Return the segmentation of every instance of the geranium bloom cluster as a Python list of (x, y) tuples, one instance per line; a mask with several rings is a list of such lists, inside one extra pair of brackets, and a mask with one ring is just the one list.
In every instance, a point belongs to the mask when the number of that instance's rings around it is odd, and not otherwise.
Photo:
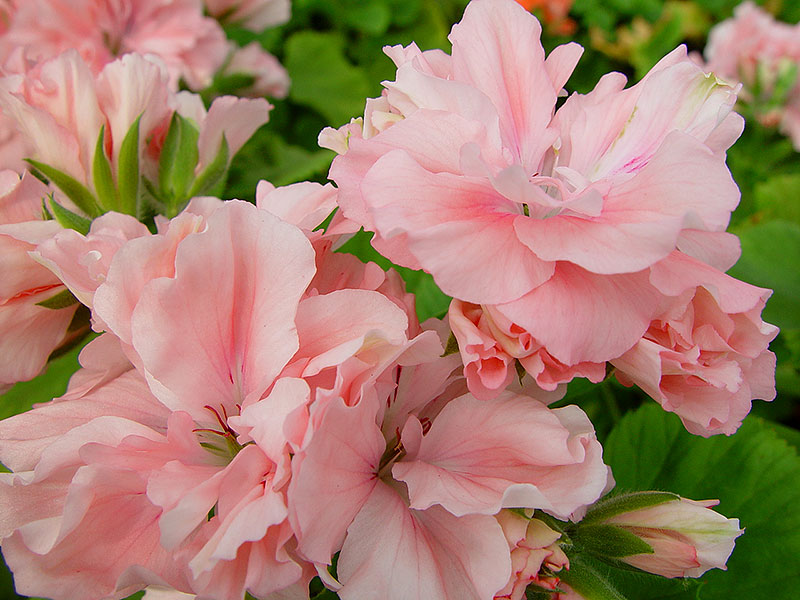
[(364, 118), (321, 134), (321, 143), (339, 152), (329, 174), (339, 187), (342, 213), (375, 234), (373, 245), (397, 264), (430, 272), (441, 289), (454, 298), (449, 314), (471, 392), (484, 400), (502, 393), (521, 367), (546, 391), (579, 376), (598, 383), (612, 364), (622, 382), (635, 382), (698, 434), (733, 433), (755, 398), (774, 398), (774, 355), (766, 349), (778, 330), (759, 319), (769, 293), (723, 274), (739, 257), (738, 239), (724, 231), (740, 196), (725, 163), (725, 152), (742, 131), (743, 119), (732, 111), (737, 89), (698, 68), (680, 47), (660, 61), (638, 84), (626, 89), (622, 74), (606, 74), (590, 94), (571, 94), (557, 111), (556, 102), (583, 49), (574, 44), (561, 45), (545, 58), (538, 22), (512, 1), (480, 0), (471, 3), (451, 34), (452, 54), (397, 46), (385, 50), (398, 68), (380, 98), (368, 100)]
[[(737, 522), (668, 492), (600, 499), (614, 484), (592, 424), (579, 406), (548, 407), (574, 376), (600, 382), (611, 364), (624, 384), (637, 384), (698, 434), (733, 433), (754, 399), (774, 395), (774, 357), (765, 349), (777, 330), (759, 318), (769, 292), (732, 279), (723, 272), (738, 258), (738, 244), (724, 229), (739, 195), (725, 164), (725, 151), (742, 130), (733, 88), (704, 73), (677, 49), (632, 89), (618, 73), (605, 76), (593, 92), (555, 103), (582, 50), (571, 43), (544, 57), (537, 21), (512, 0), (474, 0), (452, 33), (453, 53), (389, 47), (399, 72), (379, 99), (368, 100), (364, 118), (320, 137), (340, 152), (330, 172), (338, 187), (305, 182), (279, 188), (261, 181), (253, 203), (214, 198), (233, 155), (269, 115), (266, 100), (219, 97), (207, 109), (195, 94), (173, 91), (174, 75), (162, 59), (130, 53), (95, 70), (77, 49), (44, 59), (0, 80), (0, 109), (16, 125), (30, 170), (0, 172), (0, 342), (2, 387), (36, 375), (55, 348), (94, 330), (64, 395), (0, 423), (0, 539), (19, 593), (65, 600), (119, 598), (148, 587), (148, 598), (303, 599), (316, 579), (344, 599), (521, 600), (531, 584), (555, 598), (579, 600), (580, 582), (563, 583), (573, 539), (588, 548), (597, 531), (618, 533), (615, 560), (668, 577), (698, 576), (710, 568), (723, 568), (740, 530)], [(426, 269), (453, 300), (448, 317), (420, 322), (399, 274), (334, 250), (362, 226), (375, 232), (375, 246), (398, 265)], [(280, 19), (282, 3), (207, 2), (209, 14), (236, 23), (251, 17), (265, 23)], [(135, 11), (133, 2), (106, 4)]]
[[(27, 254), (34, 246), (59, 233), (58, 238), (50, 242), (55, 248), (72, 243), (73, 229), (88, 229), (90, 219), (111, 210), (144, 216), (155, 207), (168, 214), (177, 212), (192, 195), (207, 192), (221, 179), (231, 158), (259, 126), (267, 121), (270, 107), (265, 99), (217, 98), (207, 112), (197, 95), (171, 92), (168, 73), (160, 61), (132, 53), (110, 63), (95, 77), (77, 53), (72, 50), (37, 65), (25, 75), (11, 75), (0, 79), (0, 111), (17, 128), (20, 152), (13, 164), (27, 156), (51, 181), (49, 188), (25, 171), (21, 179), (14, 171), (5, 171), (0, 222), (0, 242), (4, 243), (3, 289), (0, 315), (9, 325), (2, 337), (11, 358), (4, 361), (0, 386), (31, 378), (42, 369), (50, 352), (63, 343), (75, 306), (40, 306), (65, 291), (60, 281)], [(44, 220), (43, 208), (57, 218)], [(102, 273), (91, 270), (90, 277), (102, 277)], [(189, 157), (175, 164), (177, 155)], [(79, 291), (77, 298), (85, 302), (85, 296)], [(25, 350), (12, 353), (12, 346)]]
[(791, 138), (796, 149), (800, 150), (800, 81), (797, 76), (800, 65), (800, 24), (791, 25), (777, 21), (768, 12), (748, 0), (737, 7), (732, 18), (717, 25), (710, 31), (708, 43), (704, 51), (707, 69), (728, 80), (742, 82), (743, 89), (739, 96), (740, 102), (746, 107), (754, 111), (754, 116), (765, 126), (776, 127)]

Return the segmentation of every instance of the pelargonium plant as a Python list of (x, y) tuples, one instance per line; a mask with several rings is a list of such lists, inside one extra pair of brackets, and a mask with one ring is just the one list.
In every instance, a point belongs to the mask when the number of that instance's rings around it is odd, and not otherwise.
[[(725, 274), (739, 257), (739, 240), (725, 229), (740, 196), (726, 163), (726, 151), (742, 133), (743, 119), (733, 110), (739, 88), (696, 65), (679, 46), (632, 87), (620, 73), (608, 73), (586, 95), (563, 91), (584, 49), (571, 42), (544, 53), (539, 21), (513, 0), (472, 0), (450, 34), (452, 52), (399, 45), (384, 48), (398, 69), (358, 119), (320, 132), (319, 144), (336, 151), (327, 183), (258, 184), (254, 202), (218, 199), (232, 158), (269, 116), (271, 105), (262, 98), (216, 97), (209, 105), (176, 82), (199, 89), (241, 65), (266, 65), (257, 50), (230, 52), (217, 21), (257, 30), (288, 18), (286, 2), (205, 2), (164, 3), (84, 2), (103, 28), (67, 21), (66, 2), (10, 2), (0, 49), (9, 64), (0, 82), (0, 111), (13, 134), (0, 180), (0, 353), (0, 387), (37, 375), (56, 352), (88, 339), (66, 393), (0, 423), (0, 539), (18, 593), (57, 599), (121, 598), (144, 589), (148, 599), (242, 600), (340, 597), (344, 599), (619, 599), (614, 573), (648, 573), (662, 578), (694, 578), (724, 568), (742, 529), (738, 521), (713, 510), (717, 500), (688, 499), (666, 490), (617, 490), (594, 425), (580, 406), (561, 399), (575, 378), (638, 387), (698, 437), (735, 434), (755, 400), (775, 397), (775, 356), (767, 347), (779, 331), (760, 317), (771, 292)], [(400, 274), (338, 250), (363, 228), (378, 251), (399, 267), (425, 271), (452, 300), (446, 315), (421, 321)], [(247, 95), (285, 95), (285, 76), (272, 87), (252, 81)], [(33, 5), (48, 5), (47, 30), (36, 25)]]

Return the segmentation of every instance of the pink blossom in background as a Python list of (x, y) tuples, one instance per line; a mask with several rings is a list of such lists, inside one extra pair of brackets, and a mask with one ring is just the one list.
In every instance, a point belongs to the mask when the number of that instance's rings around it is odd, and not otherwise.
[(106, 64), (127, 53), (152, 54), (158, 56), (167, 66), (171, 88), (176, 90), (179, 79), (183, 79), (192, 89), (200, 89), (210, 84), (214, 74), (223, 65), (228, 48), (224, 33), (214, 20), (203, 16), (202, 0), (135, 0), (24, 0), (11, 8), (7, 31), (0, 39), (0, 64), (6, 63), (12, 54), (22, 49), (27, 58), (34, 61), (50, 60), (68, 49), (76, 49), (94, 74), (98, 74)]
[(21, 176), (12, 171), (0, 171), (0, 390), (5, 390), (16, 382), (31, 379), (45, 367), (49, 356), (57, 347), (66, 341), (67, 331), (78, 304), (55, 310), (36, 305), (67, 290), (62, 282), (50, 271), (38, 263), (29, 255), (37, 245), (57, 234), (62, 228), (54, 221), (43, 221), (42, 216), (42, 200), (52, 191), (29, 173)]
[(234, 49), (231, 57), (222, 71), (223, 75), (244, 75), (253, 77), (253, 83), (238, 92), (242, 95), (256, 97), (268, 96), (276, 98), (283, 98), (287, 95), (290, 82), (288, 73), (274, 56), (264, 50), (258, 42), (253, 42), (241, 48)]
[(733, 550), (735, 539), (744, 532), (739, 526), (739, 519), (730, 519), (710, 509), (718, 504), (719, 500), (697, 501), (681, 498), (641, 509), (622, 513), (606, 519), (603, 523), (620, 527), (636, 535), (651, 546), (654, 552), (650, 554), (640, 554), (623, 557), (623, 561), (640, 569), (667, 577), (698, 577), (710, 569), (715, 568), (725, 570), (727, 560)]
[(651, 324), (643, 338), (630, 350), (611, 363), (617, 368), (617, 377), (622, 383), (636, 384), (662, 405), (664, 409), (678, 414), (690, 433), (706, 436), (721, 433), (729, 435), (735, 432), (749, 412), (753, 398), (772, 400), (775, 395), (775, 355), (766, 348), (778, 332), (777, 327), (762, 322), (761, 312), (771, 292), (739, 281), (694, 259), (676, 253), (653, 267), (651, 278), (656, 286), (675, 298)]
[(291, 13), (291, 0), (204, 0), (205, 6), (209, 14), (225, 23), (234, 23), (243, 27), (257, 32), (269, 27), (280, 25), (289, 20)]
[(170, 90), (167, 73), (159, 60), (130, 54), (107, 64), (96, 77), (76, 51), (69, 51), (34, 67), (27, 75), (12, 75), (0, 79), (0, 107), (7, 118), (14, 120), (30, 151), (28, 156), (62, 171), (94, 191), (93, 160), (101, 128), (105, 128), (105, 151), (116, 175), (120, 148), (127, 132), (139, 116), (141, 172), (155, 180), (162, 145), (172, 116), (175, 111), (193, 120), (200, 131), (198, 142), (199, 162), (196, 168), (198, 173), (214, 159), (225, 134), (229, 148), (229, 156), (233, 156), (258, 127), (268, 120), (270, 105), (263, 99), (242, 99), (228, 96), (217, 98), (207, 112), (198, 96), (187, 92), (175, 93)]
[[(791, 25), (777, 21), (768, 12), (748, 0), (737, 7), (732, 18), (722, 22), (712, 28), (704, 53), (706, 61), (705, 68), (726, 79), (742, 82), (744, 87), (740, 96), (741, 100), (754, 106), (756, 118), (766, 126), (777, 126), (792, 139), (795, 148), (800, 150), (800, 82), (797, 78), (797, 70), (800, 66), (800, 24)], [(792, 77), (785, 98), (773, 97), (777, 84), (781, 77)]]
[(583, 50), (575, 44), (559, 46), (545, 59), (537, 20), (511, 0), (475, 0), (451, 32), (452, 56), (437, 50), (421, 52), (415, 45), (385, 49), (398, 66), (395, 81), (386, 82), (382, 97), (368, 100), (364, 116), (337, 130), (322, 131), (321, 143), (339, 151), (329, 174), (339, 187), (338, 201), (345, 216), (375, 233), (374, 246), (397, 264), (430, 272), (441, 289), (461, 302), (452, 312), (473, 393), (483, 397), (500, 392), (514, 373), (508, 369), (514, 358), (547, 390), (580, 374), (598, 381), (602, 364), (625, 353), (643, 336), (663, 301), (663, 293), (650, 282), (648, 269), (677, 249), (708, 260), (722, 260), (716, 248), (732, 246), (724, 230), (740, 196), (725, 163), (725, 152), (742, 131), (743, 119), (732, 111), (736, 89), (701, 71), (680, 47), (659, 62), (643, 80), (626, 90), (623, 75), (608, 73), (589, 95), (572, 94), (557, 112), (556, 100)]

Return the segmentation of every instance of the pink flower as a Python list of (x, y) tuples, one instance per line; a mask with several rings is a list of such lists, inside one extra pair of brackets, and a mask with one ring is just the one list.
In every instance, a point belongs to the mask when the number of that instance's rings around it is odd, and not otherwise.
[(291, 5), (290, 0), (203, 0), (209, 14), (227, 23), (235, 23), (253, 31), (259, 32), (266, 28), (279, 25), (289, 20), (291, 11)]
[[(445, 598), (479, 598), (492, 596), (508, 582), (511, 571), (509, 548), (498, 522), (492, 517), (504, 506), (539, 507), (565, 517), (598, 496), (604, 488), (608, 477), (591, 425), (579, 409), (572, 407), (552, 411), (528, 397), (507, 393), (491, 401), (479, 401), (469, 395), (439, 398), (439, 385), (426, 385), (427, 371), (419, 366), (410, 379), (421, 378), (418, 394), (400, 396), (387, 413), (374, 399), (364, 398), (353, 407), (336, 400), (328, 406), (308, 446), (292, 459), (293, 478), (289, 490), (290, 517), (298, 539), (298, 551), (312, 561), (328, 564), (334, 552), (341, 550), (338, 564), (339, 594), (341, 598), (434, 596)], [(356, 438), (347, 433), (355, 428), (364, 433)], [(383, 532), (379, 538), (373, 534), (377, 527)]]
[[(579, 373), (598, 373), (595, 366), (624, 353), (640, 339), (657, 312), (661, 293), (650, 284), (647, 269), (679, 247), (698, 254), (717, 244), (740, 195), (724, 162), (724, 152), (741, 132), (742, 118), (730, 112), (736, 90), (703, 73), (680, 48), (663, 59), (640, 83), (626, 90), (621, 74), (606, 75), (591, 94), (571, 96), (556, 113), (556, 100), (582, 50), (574, 44), (560, 46), (545, 59), (538, 21), (512, 0), (476, 0), (467, 7), (463, 20), (451, 30), (452, 56), (439, 51), (420, 52), (415, 46), (386, 49), (398, 66), (396, 80), (386, 83), (383, 97), (368, 101), (363, 121), (349, 124), (341, 132), (323, 131), (322, 142), (347, 151), (335, 159), (330, 172), (339, 187), (339, 203), (346, 217), (377, 233), (374, 246), (397, 264), (430, 272), (442, 291), (463, 302), (491, 308), (493, 321), (513, 330), (529, 351), (542, 351), (530, 364), (534, 378), (552, 385)], [(501, 373), (492, 385), (501, 390)]]
[(449, 311), (449, 322), (456, 338), (464, 365), (464, 373), (472, 393), (482, 399), (493, 397), (508, 386), (514, 377), (518, 375), (516, 365), (520, 365), (534, 380), (539, 388), (552, 392), (557, 390), (560, 383), (567, 382), (577, 376), (585, 377), (596, 383), (605, 379), (605, 363), (584, 362), (573, 365), (564, 365), (554, 358), (523, 328), (510, 321), (492, 306), (479, 306), (453, 299)]
[(201, 0), (175, 0), (168, 2), (156, 0), (138, 0), (134, 2), (115, 0), (27, 0), (16, 4), (12, 10), (8, 28), (0, 41), (0, 61), (5, 62), (20, 46), (30, 60), (39, 61), (51, 59), (69, 49), (76, 49), (95, 75), (107, 64), (127, 53), (155, 54), (167, 65), (171, 89), (176, 89), (182, 78), (193, 90), (209, 86), (215, 72), (223, 65), (227, 52), (227, 44), (223, 31), (213, 19), (203, 17)]
[(696, 501), (681, 498), (649, 507), (622, 513), (609, 518), (604, 523), (622, 528), (635, 534), (652, 547), (653, 554), (640, 554), (623, 557), (623, 561), (640, 569), (667, 577), (699, 577), (711, 568), (727, 569), (725, 564), (734, 547), (734, 540), (743, 533), (737, 519), (729, 519), (709, 508), (718, 504), (718, 500)]
[[(97, 76), (93, 75), (88, 66), (75, 51), (69, 51), (37, 66), (25, 75), (8, 76), (0, 80), (0, 105), (6, 117), (15, 121), (30, 151), (29, 157), (63, 172), (87, 187), (101, 206), (94, 208), (96, 213), (117, 209), (134, 214), (136, 206), (115, 206), (115, 198), (105, 199), (96, 187), (95, 156), (101, 129), (105, 132), (101, 148), (110, 164), (112, 182), (120, 185), (120, 155), (123, 141), (131, 128), (139, 118), (139, 173), (153, 182), (158, 180), (160, 157), (166, 133), (175, 112), (191, 120), (198, 131), (197, 150), (199, 158), (191, 169), (198, 177), (219, 153), (224, 135), (228, 148), (228, 158), (232, 157), (256, 129), (267, 121), (270, 105), (263, 99), (216, 98), (207, 112), (198, 96), (185, 92), (176, 94), (170, 90), (166, 70), (158, 60), (130, 54), (105, 65)], [(159, 187), (155, 182), (150, 189)]]
[(554, 590), (561, 587), (558, 577), (541, 573), (544, 566), (550, 573), (557, 573), (565, 568), (569, 570), (569, 560), (558, 542), (562, 535), (551, 529), (542, 521), (536, 518), (528, 518), (512, 511), (502, 510), (496, 517), (502, 528), (511, 549), (512, 575), (506, 587), (495, 595), (495, 600), (522, 600), (525, 596), (525, 590), (531, 583), (539, 587)]
[(732, 81), (741, 81), (744, 87), (740, 99), (755, 110), (755, 117), (766, 126), (778, 125), (783, 132), (790, 136), (796, 149), (800, 149), (800, 82), (797, 78), (797, 70), (800, 66), (800, 25), (791, 25), (777, 21), (768, 13), (751, 1), (741, 3), (735, 10), (734, 17), (715, 26), (709, 34), (709, 40), (704, 52), (707, 63), (707, 69)]
[(61, 227), (54, 221), (42, 221), (42, 201), (51, 191), (31, 174), (25, 174), (22, 178), (12, 171), (1, 171), (0, 176), (0, 354), (0, 389), (4, 389), (16, 382), (31, 379), (43, 369), (51, 353), (67, 339), (67, 331), (77, 308), (76, 304), (58, 309), (47, 308), (38, 304), (66, 291), (61, 281), (52, 273), (29, 256), (39, 242), (43, 242), (60, 231)]
[(750, 410), (753, 398), (772, 400), (775, 395), (775, 355), (766, 348), (779, 329), (763, 322), (760, 315), (770, 291), (743, 283), (679, 252), (653, 267), (651, 277), (654, 284), (675, 299), (654, 319), (644, 336), (632, 349), (613, 361), (619, 380), (627, 384), (635, 383), (661, 404), (664, 409), (678, 414), (690, 433), (706, 436), (719, 433), (733, 434)]
[(268, 96), (278, 98), (283, 98), (287, 95), (290, 82), (288, 73), (274, 56), (264, 50), (258, 42), (252, 42), (246, 46), (234, 50), (230, 59), (223, 71), (223, 75), (245, 75), (253, 78), (253, 83), (241, 90), (240, 94), (252, 97)]
[[(442, 350), (438, 334), (429, 330), (409, 340), (409, 318), (393, 299), (367, 289), (309, 290), (315, 271), (315, 252), (305, 232), (246, 202), (196, 199), (175, 220), (159, 222), (160, 233), (135, 235), (120, 244), (120, 215), (105, 215), (82, 244), (100, 255), (92, 270), (70, 272), (70, 281), (90, 297), (96, 324), (102, 323), (108, 331), (84, 349), (81, 369), (64, 398), (0, 423), (0, 459), (15, 471), (1, 480), (4, 552), (23, 592), (66, 598), (103, 597), (121, 589), (128, 593), (149, 585), (167, 585), (180, 592), (233, 600), (248, 592), (258, 597), (306, 588), (314, 569), (297, 551), (295, 532), (287, 514), (293, 460), (312, 440), (327, 408), (341, 401), (386, 404), (388, 397), (407, 405), (419, 400), (413, 388), (408, 398), (394, 389), (402, 366), (437, 359)], [(448, 384), (455, 363), (451, 356), (427, 383), (435, 394)], [(62, 254), (53, 251), (54, 264), (73, 253), (71, 239)], [(406, 416), (387, 408), (387, 419)], [(114, 525), (112, 515), (124, 515), (124, 523)], [(33, 497), (42, 501), (27, 507)]]

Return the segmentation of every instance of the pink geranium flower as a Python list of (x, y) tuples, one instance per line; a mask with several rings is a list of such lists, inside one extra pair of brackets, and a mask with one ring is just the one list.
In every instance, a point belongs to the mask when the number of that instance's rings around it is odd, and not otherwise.
[(215, 72), (221, 67), (226, 57), (228, 48), (224, 33), (214, 20), (203, 16), (202, 0), (175, 0), (168, 2), (156, 0), (26, 0), (11, 7), (7, 30), (0, 39), (0, 61), (5, 63), (12, 54), (21, 48), (29, 59), (36, 61), (51, 59), (69, 49), (76, 49), (94, 74), (99, 74), (105, 65), (128, 53), (155, 54), (167, 65), (171, 89), (176, 89), (181, 78), (194, 90), (209, 86)]
[(744, 105), (754, 110), (755, 117), (765, 126), (777, 126), (791, 138), (796, 149), (800, 150), (800, 83), (797, 73), (800, 63), (800, 24), (791, 25), (777, 21), (768, 13), (753, 2), (747, 1), (737, 7), (732, 18), (716, 25), (709, 34), (709, 40), (704, 52), (707, 69), (732, 81), (740, 81), (744, 86), (739, 98)]
[(677, 413), (690, 433), (706, 436), (721, 433), (729, 435), (735, 432), (749, 412), (753, 398), (772, 400), (775, 395), (775, 355), (766, 348), (778, 332), (778, 327), (762, 322), (761, 312), (771, 292), (734, 279), (698, 261), (677, 252), (652, 268), (652, 282), (675, 299), (653, 321), (644, 336), (634, 347), (611, 363), (617, 368), (617, 378), (625, 384), (635, 383), (669, 411)]
[[(451, 30), (452, 56), (437, 50), (422, 53), (413, 45), (385, 50), (398, 66), (396, 80), (386, 83), (382, 97), (368, 101), (363, 120), (320, 135), (321, 142), (343, 153), (334, 160), (330, 175), (340, 188), (339, 203), (346, 217), (377, 233), (374, 246), (397, 264), (429, 271), (443, 291), (491, 318), (466, 319), (463, 331), (486, 331), (489, 319), (507, 338), (496, 345), (503, 348), (489, 384), (470, 376), (470, 384), (478, 395), (500, 390), (509, 377), (509, 357), (531, 358), (521, 362), (542, 385), (551, 386), (579, 374), (599, 378), (599, 365), (627, 351), (641, 338), (655, 315), (663, 294), (650, 283), (647, 269), (677, 249), (702, 257), (722, 242), (729, 246), (724, 229), (740, 195), (724, 162), (725, 151), (741, 132), (742, 118), (731, 112), (736, 89), (702, 72), (681, 47), (660, 61), (642, 81), (627, 90), (622, 74), (608, 74), (589, 95), (572, 94), (556, 113), (556, 101), (582, 51), (575, 43), (558, 47), (545, 59), (537, 20), (511, 0), (476, 0), (467, 7), (462, 21)], [(474, 349), (462, 350), (467, 368), (476, 361)]]
[[(438, 386), (426, 385), (424, 369), (409, 376), (422, 379), (418, 394), (398, 397), (388, 410), (372, 399), (364, 398), (353, 407), (336, 400), (329, 405), (308, 446), (292, 459), (293, 478), (289, 490), (290, 518), (298, 539), (298, 552), (312, 561), (327, 564), (339, 549), (338, 582), (331, 582), (342, 598), (385, 597), (490, 598), (508, 582), (511, 572), (510, 549), (494, 516), (503, 506), (539, 507), (565, 518), (603, 492), (608, 476), (590, 422), (576, 406), (552, 411), (530, 398), (509, 393), (490, 401), (479, 401), (470, 395), (439, 398)], [(354, 427), (364, 433), (355, 439), (347, 433)], [(373, 534), (377, 527), (383, 532), (380, 539)]]
[(234, 23), (251, 30), (257, 32), (269, 27), (279, 25), (289, 20), (291, 11), (291, 5), (290, 0), (204, 0), (208, 13), (226, 23)]
[[(98, 75), (94, 75), (78, 53), (72, 50), (40, 64), (24, 75), (12, 75), (0, 79), (0, 107), (6, 117), (13, 120), (24, 139), (27, 156), (69, 175), (98, 197), (95, 161), (101, 129), (105, 133), (101, 150), (106, 155), (113, 179), (119, 179), (121, 149), (127, 134), (138, 119), (138, 143), (139, 173), (152, 181), (158, 181), (159, 161), (170, 120), (176, 112), (190, 120), (198, 130), (197, 147), (198, 158), (192, 172), (197, 176), (214, 161), (225, 137), (229, 160), (259, 126), (267, 121), (270, 105), (263, 99), (241, 99), (228, 96), (217, 98), (207, 112), (199, 97), (187, 92), (176, 93), (170, 90), (167, 71), (158, 59), (129, 54), (104, 66)], [(103, 206), (106, 211), (119, 207)]]
[[(100, 598), (118, 590), (133, 591), (150, 584), (167, 585), (182, 592), (233, 600), (248, 592), (259, 597), (306, 588), (314, 570), (296, 551), (297, 541), (288, 516), (288, 488), (292, 474), (291, 458), (310, 442), (328, 405), (339, 401), (384, 403), (395, 391), (401, 366), (440, 359), (446, 370), (435, 387), (445, 386), (456, 364), (453, 358), (437, 359), (442, 350), (437, 332), (407, 335), (413, 329), (400, 295), (390, 298), (372, 289), (324, 288), (337, 279), (326, 275), (312, 287), (317, 266), (309, 230), (302, 230), (251, 204), (207, 198), (195, 200), (174, 220), (159, 219), (160, 232), (153, 234), (130, 226), (127, 216), (110, 213), (97, 220), (95, 230), (40, 249), (49, 262), (92, 307), (95, 328), (107, 331), (83, 351), (83, 365), (64, 398), (1, 423), (0, 459), (15, 471), (0, 482), (4, 511), (4, 551), (17, 576), (17, 588), (27, 593), (69, 598), (84, 594)], [(286, 191), (274, 190), (260, 201), (275, 207), (293, 196), (306, 205), (330, 202), (329, 189), (314, 184)], [(110, 527), (108, 517), (123, 514), (130, 527)], [(363, 266), (344, 280), (368, 282)], [(25, 509), (26, 498), (43, 498), (35, 511)], [(82, 540), (91, 539), (95, 550), (88, 553)], [(69, 267), (76, 258), (87, 268)], [(104, 552), (110, 557), (106, 565), (97, 556)], [(93, 573), (103, 563), (103, 576)]]

